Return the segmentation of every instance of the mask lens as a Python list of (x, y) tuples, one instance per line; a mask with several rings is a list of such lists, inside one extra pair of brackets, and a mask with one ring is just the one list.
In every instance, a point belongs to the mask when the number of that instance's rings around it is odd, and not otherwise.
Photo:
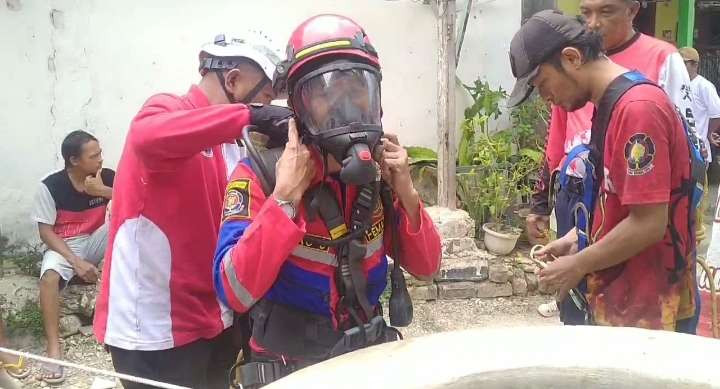
[(378, 74), (370, 70), (357, 68), (344, 70), (330, 70), (312, 77), (299, 86), (296, 111), (311, 133), (318, 134), (328, 130), (346, 126), (353, 123), (380, 125), (380, 91)]

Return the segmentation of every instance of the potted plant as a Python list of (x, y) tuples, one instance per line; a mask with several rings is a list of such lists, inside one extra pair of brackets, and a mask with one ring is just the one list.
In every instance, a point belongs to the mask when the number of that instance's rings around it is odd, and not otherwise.
[(506, 133), (501, 132), (493, 135), (481, 134), (482, 140), (478, 142), (479, 150), (475, 158), (476, 164), (472, 171), (458, 176), (458, 190), (464, 202), (463, 206), (471, 215), (482, 229), (486, 249), (496, 254), (505, 255), (513, 250), (522, 231), (518, 226), (510, 210), (532, 191), (528, 178), (529, 174), (537, 169), (536, 156), (532, 153), (512, 154), (512, 146)]
[[(536, 132), (536, 128), (546, 122), (547, 108), (539, 98), (510, 113), (511, 127), (492, 133), (489, 125), (501, 115), (501, 103), (507, 96), (502, 88), (492, 89), (486, 81), (477, 80), (472, 86), (464, 85), (473, 100), (473, 104), (465, 110), (465, 117), (460, 126), (460, 137), (456, 170), (458, 187), (458, 202), (461, 208), (465, 209), (476, 222), (478, 236), (483, 232), (487, 249), (498, 254), (507, 254), (514, 249), (521, 231), (519, 218), (513, 216), (519, 204), (527, 203), (531, 192), (531, 180), (538, 170), (542, 155), (539, 137)], [(424, 202), (434, 204), (437, 192), (437, 153), (433, 150), (420, 147), (408, 147), (412, 178)]]

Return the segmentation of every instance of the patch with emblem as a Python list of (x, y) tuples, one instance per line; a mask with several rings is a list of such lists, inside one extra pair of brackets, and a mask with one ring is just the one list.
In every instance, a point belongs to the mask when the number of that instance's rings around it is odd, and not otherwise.
[(243, 179), (239, 180), (236, 180), (229, 183), (226, 191), (223, 212), (223, 219), (232, 218), (250, 218), (250, 183), (248, 179)]
[(631, 136), (625, 146), (624, 152), (628, 167), (628, 175), (635, 176), (644, 175), (653, 169), (654, 165), (653, 163), (656, 150), (654, 143), (650, 137), (643, 133), (638, 133)]
[(213, 149), (211, 148), (209, 148), (202, 151), (201, 152), (202, 155), (208, 158), (212, 158), (213, 156)]

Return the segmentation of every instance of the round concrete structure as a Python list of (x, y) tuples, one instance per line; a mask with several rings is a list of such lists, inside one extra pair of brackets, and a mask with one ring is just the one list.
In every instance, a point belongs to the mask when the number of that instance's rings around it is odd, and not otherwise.
[(386, 344), (344, 355), (299, 371), (266, 387), (270, 389), (297, 388), (331, 389), (372, 388), (486, 388), (606, 388), (611, 389), (638, 388), (720, 388), (720, 341), (712, 339), (661, 331), (652, 331), (640, 329), (580, 326), (568, 327), (522, 327), (472, 330), (443, 333)]

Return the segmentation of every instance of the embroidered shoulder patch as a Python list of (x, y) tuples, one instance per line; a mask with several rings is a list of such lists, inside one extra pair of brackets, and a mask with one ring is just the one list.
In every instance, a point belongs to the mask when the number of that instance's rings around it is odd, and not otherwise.
[(247, 179), (242, 179), (238, 180), (234, 180), (228, 184), (225, 196), (223, 211), (223, 220), (230, 218), (250, 218), (250, 181)]
[(629, 176), (638, 176), (643, 175), (652, 170), (654, 166), (655, 146), (653, 140), (647, 135), (643, 133), (638, 133), (631, 136), (625, 146), (624, 152), (627, 163), (628, 169), (627, 171)]

